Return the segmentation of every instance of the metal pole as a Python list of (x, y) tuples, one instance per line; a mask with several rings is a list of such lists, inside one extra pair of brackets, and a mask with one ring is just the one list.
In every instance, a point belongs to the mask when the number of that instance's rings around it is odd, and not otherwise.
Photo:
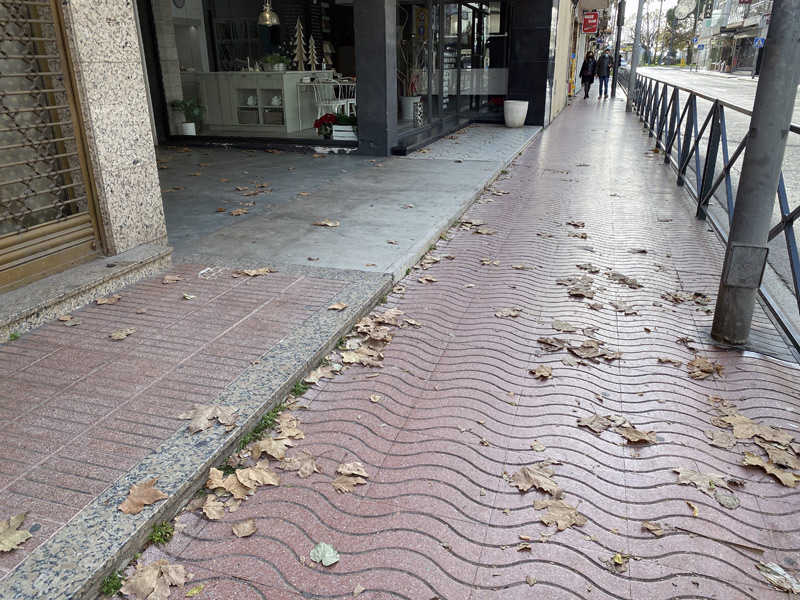
[(667, 66), (671, 66), (671, 54), (673, 42), (676, 23), (676, 16), (673, 10), (672, 30), (671, 31), (669, 47), (667, 58)]
[(635, 91), (637, 66), (639, 59), (641, 35), (642, 16), (644, 9), (644, 0), (639, 0), (638, 10), (636, 20), (633, 47), (633, 56), (631, 62), (629, 74), (628, 89), (626, 104), (626, 112), (632, 112), (633, 102)]
[(768, 234), (800, 77), (800, 46), (797, 42), (797, 25), (800, 21), (800, 3), (795, 0), (774, 0), (771, 21), (764, 52), (763, 66), (757, 88), (745, 151), (711, 334), (715, 340), (731, 344), (744, 344), (748, 340), (759, 286), (766, 261)]
[(611, 98), (614, 99), (616, 96), (616, 91), (618, 79), (618, 73), (620, 62), (620, 49), (622, 28), (624, 23), (625, 0), (619, 0), (617, 7), (617, 27), (614, 54), (614, 60), (615, 60), (612, 78)]

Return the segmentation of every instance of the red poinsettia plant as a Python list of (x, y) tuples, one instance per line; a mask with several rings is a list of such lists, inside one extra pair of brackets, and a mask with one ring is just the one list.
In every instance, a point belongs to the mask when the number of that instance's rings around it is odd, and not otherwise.
[(314, 127), (317, 131), (318, 135), (326, 138), (330, 138), (333, 130), (333, 125), (337, 123), (337, 116), (332, 113), (326, 113), (314, 121)]

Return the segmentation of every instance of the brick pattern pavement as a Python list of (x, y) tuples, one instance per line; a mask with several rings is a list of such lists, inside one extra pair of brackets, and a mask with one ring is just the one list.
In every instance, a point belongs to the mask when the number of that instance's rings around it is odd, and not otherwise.
[[(261, 490), (221, 521), (207, 521), (200, 512), (180, 517), (187, 527), (162, 552), (194, 573), (204, 599), (347, 598), (361, 585), (364, 599), (669, 598), (767, 599), (785, 597), (766, 583), (753, 566), (761, 559), (794, 570), (800, 560), (797, 491), (740, 464), (743, 450), (759, 451), (741, 440), (731, 451), (709, 445), (704, 433), (716, 413), (707, 396), (723, 397), (751, 419), (797, 431), (799, 365), (764, 313), (758, 309), (753, 342), (771, 354), (717, 348), (707, 339), (712, 317), (694, 303), (671, 305), (661, 293), (680, 291), (710, 293), (712, 308), (723, 251), (673, 184), (673, 173), (658, 162), (636, 120), (624, 114), (623, 102), (571, 106), (521, 158), (509, 177), (497, 185), (509, 195), (488, 195), (466, 215), (486, 222), (493, 236), (458, 230), (437, 252), (454, 255), (427, 270), (438, 282), (420, 285), (417, 271), (404, 281), (408, 292), (389, 301), (423, 326), (397, 331), (381, 370), (356, 366), (303, 397), (310, 409), (298, 413), (305, 436), (298, 447), (314, 453), (323, 472), (304, 479), (282, 472), (283, 486)], [(547, 496), (534, 489), (522, 494), (501, 476), (547, 457), (556, 460), (554, 479), (588, 522), (560, 532), (543, 524), (532, 503)], [(554, 318), (596, 329), (596, 337), (622, 352), (621, 360), (573, 366), (563, 364), (564, 352), (545, 353), (534, 340), (544, 335), (581, 341), (583, 334), (553, 331)], [(691, 486), (676, 486), (676, 467), (741, 477), (746, 483), (735, 491), (742, 505), (731, 511)], [(658, 444), (628, 446), (611, 430), (599, 435), (576, 425), (576, 418), (619, 413), (639, 429), (658, 431)], [(589, 261), (599, 266), (593, 301), (570, 297), (555, 279), (585, 274), (575, 266)], [(369, 483), (339, 496), (329, 484), (338, 463), (358, 460), (367, 467)], [(700, 354), (724, 366), (724, 376), (690, 380), (685, 365), (696, 354), (675, 339), (691, 336)], [(309, 551), (322, 540), (335, 546), (342, 559), (326, 569), (308, 560)], [(231, 523), (254, 516), (259, 532), (243, 540), (232, 536)], [(637, 279), (644, 287), (633, 289), (610, 281), (604, 274), (611, 268)], [(632, 554), (626, 573), (611, 573), (604, 563), (617, 553)], [(543, 363), (554, 368), (551, 381), (537, 381), (527, 371)], [(657, 521), (666, 528), (663, 538), (642, 529), (641, 521)], [(519, 318), (496, 318), (493, 313), (509, 306), (522, 308)], [(625, 316), (608, 305), (623, 299), (639, 313)], [(533, 539), (531, 551), (516, 551), (522, 534)], [(658, 356), (678, 359), (682, 367), (658, 362)], [(481, 257), (500, 261), (500, 266), (480, 266)], [(525, 262), (536, 269), (515, 271), (510, 265)], [(548, 447), (541, 453), (530, 449), (534, 439)], [(585, 221), (581, 230), (565, 225), (570, 220)], [(529, 574), (538, 581), (532, 589), (524, 579)], [(162, 553), (151, 547), (147, 560)], [(694, 518), (687, 499), (700, 511)], [(585, 241), (568, 234), (587, 233)]]
[[(0, 577), (6, 574), (102, 492), (173, 433), (187, 424), (177, 417), (195, 404), (207, 404), (288, 333), (338, 293), (348, 281), (279, 273), (253, 278), (232, 278), (232, 269), (215, 269), (199, 278), (204, 265), (179, 265), (168, 272), (185, 280), (165, 286), (162, 273), (121, 291), (122, 299), (114, 305), (91, 305), (72, 314), (81, 324), (70, 328), (57, 321), (26, 334), (17, 341), (0, 346), (0, 472), (0, 514), (4, 517), (28, 510), (25, 526), (35, 534), (18, 550), (0, 555)], [(112, 341), (108, 335), (119, 328), (133, 328), (137, 331), (123, 341)], [(186, 301), (183, 293), (196, 297)]]

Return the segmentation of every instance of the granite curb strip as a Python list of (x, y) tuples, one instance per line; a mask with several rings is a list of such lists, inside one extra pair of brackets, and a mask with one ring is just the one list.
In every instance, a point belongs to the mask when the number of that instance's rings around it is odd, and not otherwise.
[[(103, 577), (109, 572), (122, 566), (145, 544), (153, 523), (171, 520), (207, 477), (207, 471), (234, 450), (237, 443), (289, 390), (293, 384), (333, 348), (336, 343), (390, 289), (391, 281), (386, 275), (360, 273), (332, 300), (346, 302), (351, 308), (341, 313), (322, 306), (289, 336), (280, 342), (215, 398), (214, 403), (238, 405), (241, 424), (230, 433), (218, 426), (190, 436), (186, 427), (174, 433), (137, 465), (113, 484), (0, 582), (0, 597), (6, 600), (81, 600), (97, 597)], [(145, 508), (137, 515), (125, 515), (118, 510), (130, 487), (158, 475), (157, 488), (170, 495), (167, 500)]]

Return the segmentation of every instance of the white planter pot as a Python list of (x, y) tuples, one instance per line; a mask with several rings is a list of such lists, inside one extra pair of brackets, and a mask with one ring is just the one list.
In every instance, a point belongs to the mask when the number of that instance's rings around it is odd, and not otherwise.
[(195, 136), (196, 134), (196, 126), (194, 122), (187, 122), (180, 124), (181, 133), (182, 135)]
[(399, 98), (401, 109), (401, 118), (410, 120), (413, 119), (413, 105), (421, 100), (421, 96), (408, 97), (402, 96)]
[(520, 101), (506, 100), (504, 103), (504, 116), (506, 128), (519, 128), (524, 125), (528, 110), (529, 105), (529, 101)]
[(357, 136), (353, 127), (348, 125), (349, 126), (337, 125), (333, 125), (333, 130), (332, 139), (336, 140), (347, 141), (357, 141)]

